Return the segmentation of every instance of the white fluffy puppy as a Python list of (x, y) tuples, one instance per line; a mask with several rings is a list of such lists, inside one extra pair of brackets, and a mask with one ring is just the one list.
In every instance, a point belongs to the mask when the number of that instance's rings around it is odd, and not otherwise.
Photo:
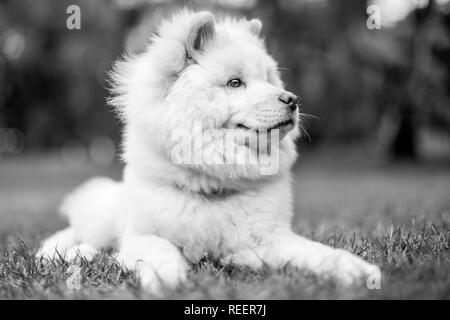
[[(122, 183), (105, 178), (95, 178), (80, 187), (65, 199), (60, 211), (69, 218), (70, 226), (47, 239), (38, 252), (39, 256), (53, 257), (56, 250), (70, 259), (76, 252), (92, 257), (100, 248), (117, 247), (119, 261), (137, 271), (142, 284), (157, 294), (163, 285), (172, 288), (185, 281), (189, 265), (207, 256), (229, 263), (257, 268), (265, 264), (276, 269), (287, 264), (320, 276), (333, 278), (346, 285), (365, 279), (374, 267), (351, 253), (308, 240), (291, 232), (292, 200), (290, 181), (290, 168), (296, 158), (294, 140), (299, 134), (297, 127), (299, 115), (296, 96), (284, 90), (275, 61), (266, 51), (260, 32), (262, 26), (259, 20), (225, 20), (216, 22), (214, 16), (207, 12), (194, 13), (184, 9), (162, 25), (145, 52), (118, 63), (113, 73), (114, 97), (110, 100), (124, 121), (123, 156), (126, 165)], [(256, 145), (251, 142), (262, 140), (263, 133), (276, 137), (275, 143)], [(276, 170), (266, 171), (260, 156), (264, 151)], [(186, 157), (185, 148), (191, 147), (195, 159)], [(203, 139), (200, 144), (192, 144), (188, 136)]]

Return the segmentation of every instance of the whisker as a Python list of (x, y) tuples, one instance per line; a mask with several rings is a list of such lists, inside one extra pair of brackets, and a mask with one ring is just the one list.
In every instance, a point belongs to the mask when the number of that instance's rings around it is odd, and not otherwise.
[(309, 118), (315, 119), (317, 120), (321, 120), (318, 117), (313, 115), (301, 112), (299, 113), (300, 117)]
[(310, 143), (312, 140), (307, 128), (305, 128), (305, 125), (309, 127), (309, 125), (307, 121), (303, 115), (304, 114), (299, 114), (299, 127), (301, 128), (301, 132), (303, 132), (307, 137)]
[(299, 122), (300, 129), (301, 127), (303, 134), (304, 132), (307, 137), (310, 143), (312, 141), (311, 137), (307, 129), (305, 129), (305, 127), (300, 123)]

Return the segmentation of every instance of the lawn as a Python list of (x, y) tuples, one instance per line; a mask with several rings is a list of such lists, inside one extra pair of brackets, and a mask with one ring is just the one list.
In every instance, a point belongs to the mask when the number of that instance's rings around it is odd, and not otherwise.
[[(166, 298), (191, 299), (286, 299), (330, 298), (335, 299), (360, 298), (377, 299), (381, 298), (400, 299), (450, 299), (450, 167), (442, 164), (431, 165), (389, 164), (375, 157), (353, 153), (315, 151), (302, 157), (294, 169), (295, 209), (294, 230), (306, 236), (332, 246), (347, 249), (380, 266), (382, 270), (381, 290), (370, 290), (365, 287), (344, 289), (336, 287), (332, 282), (318, 279), (289, 268), (275, 271), (263, 270), (257, 272), (220, 265), (212, 261), (203, 261), (192, 268), (189, 285), (174, 292), (166, 292)], [(80, 289), (71, 289), (70, 282), (75, 269), (59, 258), (48, 265), (34, 260), (34, 254), (41, 240), (66, 224), (57, 214), (57, 206), (64, 194), (89, 177), (98, 174), (120, 177), (120, 167), (101, 167), (90, 164), (77, 168), (67, 166), (60, 160), (59, 153), (0, 158), (0, 299), (78, 299), (153, 298), (140, 288), (133, 273), (123, 269), (106, 251), (90, 262), (80, 261), (76, 270), (81, 276)]]

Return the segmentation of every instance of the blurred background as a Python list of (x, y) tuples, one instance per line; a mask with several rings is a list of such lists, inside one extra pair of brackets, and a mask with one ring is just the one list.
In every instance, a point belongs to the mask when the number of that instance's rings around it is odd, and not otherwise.
[[(449, 102), (450, 24), (449, 0), (341, 0), (226, 0), (198, 1), (158, 0), (79, 0), (75, 1), (47, 0), (1, 0), (0, 5), (0, 129), (0, 155), (62, 149), (77, 149), (88, 158), (89, 150), (103, 154), (90, 160), (113, 161), (107, 157), (119, 140), (119, 126), (105, 103), (108, 92), (105, 78), (113, 63), (124, 52), (139, 52), (162, 19), (185, 5), (192, 8), (213, 10), (218, 15), (260, 17), (264, 23), (263, 31), (270, 51), (280, 64), (287, 87), (303, 98), (303, 111), (318, 117), (310, 120), (305, 146), (312, 147), (327, 143), (369, 145), (385, 156), (411, 160), (450, 154), (450, 106)], [(69, 30), (65, 21), (71, 16), (65, 11), (73, 3), (80, 8), (80, 29)], [(380, 10), (381, 29), (369, 29), (367, 7), (375, 4)]]
[[(0, 220), (0, 231), (13, 225), (34, 223), (40, 225), (32, 213), (55, 214), (55, 209), (63, 194), (88, 177), (98, 173), (120, 178), (120, 126), (105, 101), (108, 95), (106, 76), (114, 61), (125, 52), (140, 52), (162, 18), (183, 7), (212, 10), (218, 15), (260, 17), (270, 53), (278, 60), (287, 89), (302, 96), (303, 112), (310, 114), (306, 135), (298, 142), (301, 158), (297, 167), (298, 194), (296, 208), (312, 215), (319, 210), (332, 217), (338, 209), (346, 213), (366, 210), (373, 202), (387, 207), (398, 199), (410, 198), (424, 206), (429, 200), (440, 214), (449, 208), (450, 127), (449, 80), (450, 46), (450, 0), (215, 0), (211, 1), (161, 0), (0, 0)], [(67, 25), (69, 5), (77, 5), (80, 9), (80, 29), (70, 30)], [(380, 18), (368, 21), (374, 7)], [(350, 198), (354, 206), (360, 202), (361, 206), (350, 209), (347, 204)]]

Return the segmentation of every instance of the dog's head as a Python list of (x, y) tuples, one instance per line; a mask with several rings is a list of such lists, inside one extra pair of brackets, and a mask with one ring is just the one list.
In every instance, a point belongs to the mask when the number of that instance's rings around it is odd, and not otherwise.
[[(119, 63), (116, 67), (114, 76), (116, 96), (111, 100), (126, 122), (125, 157), (130, 162), (133, 154), (144, 154), (131, 149), (154, 148), (174, 164), (223, 180), (254, 179), (289, 168), (296, 156), (293, 140), (298, 134), (297, 124), (299, 115), (296, 96), (283, 88), (276, 62), (267, 52), (260, 34), (262, 25), (259, 20), (240, 20), (226, 19), (217, 23), (210, 12), (193, 13), (185, 10), (162, 24), (157, 35), (144, 53)], [(268, 166), (268, 161), (278, 162), (269, 164), (274, 170), (264, 170), (263, 166)]]

